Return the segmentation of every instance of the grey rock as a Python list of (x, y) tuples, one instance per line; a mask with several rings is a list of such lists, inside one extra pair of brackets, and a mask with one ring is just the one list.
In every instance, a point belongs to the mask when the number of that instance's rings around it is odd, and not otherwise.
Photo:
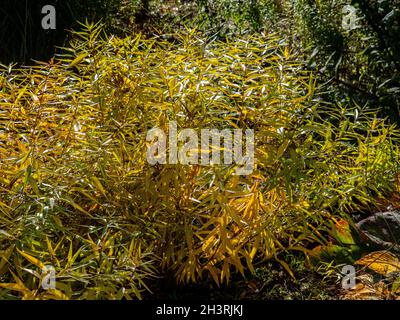
[(360, 221), (356, 224), (364, 238), (368, 239), (368, 242), (380, 248), (394, 251), (400, 253), (400, 211), (390, 211), (384, 212), (376, 213), (369, 217)]

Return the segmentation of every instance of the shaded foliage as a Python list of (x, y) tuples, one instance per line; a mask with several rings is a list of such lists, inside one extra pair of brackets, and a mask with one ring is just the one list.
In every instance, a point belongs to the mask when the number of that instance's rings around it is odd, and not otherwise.
[[(134, 20), (134, 15), (137, 8), (140, 8), (141, 0), (133, 1), (125, 0), (19, 0), (2, 0), (0, 8), (2, 19), (0, 26), (0, 40), (1, 44), (0, 53), (0, 61), (7, 64), (11, 62), (28, 63), (32, 63), (31, 59), (42, 60), (47, 60), (53, 56), (55, 51), (55, 46), (63, 46), (68, 36), (68, 30), (78, 28), (78, 21), (95, 21), (102, 19), (109, 30), (116, 33), (120, 32), (129, 26)], [(56, 9), (57, 14), (56, 16), (57, 26), (56, 30), (44, 30), (41, 25), (42, 18), (46, 15), (41, 13), (42, 7), (46, 5), (53, 5)]]

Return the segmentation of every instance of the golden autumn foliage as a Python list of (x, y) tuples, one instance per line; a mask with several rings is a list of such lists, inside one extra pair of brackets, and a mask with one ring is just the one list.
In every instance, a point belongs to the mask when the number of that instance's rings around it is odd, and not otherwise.
[[(337, 109), (320, 100), (312, 74), (305, 72), (289, 46), (275, 34), (261, 34), (225, 42), (203, 38), (193, 30), (164, 37), (146, 38), (140, 34), (125, 38), (104, 38), (100, 26), (92, 24), (75, 33), (70, 45), (57, 59), (28, 68), (1, 67), (0, 74), (0, 262), (1, 297), (21, 297), (27, 299), (98, 299), (141, 298), (147, 282), (164, 271), (172, 271), (178, 282), (196, 282), (208, 277), (219, 284), (230, 280), (233, 273), (245, 274), (254, 271), (254, 262), (275, 258), (292, 277), (296, 277), (280, 254), (295, 249), (308, 255), (309, 243), (325, 245), (333, 218), (344, 215), (352, 210), (374, 206), (374, 197), (391, 190), (398, 157), (398, 131), (362, 108)], [(255, 129), (255, 169), (249, 176), (233, 176), (234, 165), (149, 165), (146, 160), (146, 132), (154, 127), (166, 128), (173, 119), (180, 128)], [(57, 289), (45, 292), (40, 289), (40, 267), (51, 264), (56, 268)]]

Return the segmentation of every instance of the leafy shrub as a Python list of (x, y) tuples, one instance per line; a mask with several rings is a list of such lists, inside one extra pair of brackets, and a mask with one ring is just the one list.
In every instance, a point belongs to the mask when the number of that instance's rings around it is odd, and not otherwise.
[[(361, 105), (366, 105), (378, 111), (381, 116), (389, 117), (392, 122), (399, 124), (400, 105), (398, 97), (399, 83), (399, 73), (398, 58), (400, 53), (399, 46), (399, 3), (393, 0), (377, 1), (366, 1), (328, 0), (320, 1), (292, 0), (286, 14), (286, 20), (293, 16), (296, 22), (293, 29), (302, 46), (309, 58), (309, 67), (319, 73), (319, 77), (330, 83), (329, 88), (330, 94), (324, 97), (339, 105), (347, 104), (352, 99)], [(344, 5), (354, 5), (357, 10), (357, 27), (352, 30), (346, 30), (342, 25)]]
[(229, 35), (249, 32), (260, 31), (265, 28), (266, 25), (270, 25), (276, 22), (277, 15), (276, 14), (279, 8), (276, 1), (268, 0), (253, 0), (249, 1), (235, 0), (220, 0), (216, 1), (202, 0), (197, 1), (200, 18), (200, 24), (205, 30), (223, 37)]
[[(248, 35), (234, 41), (210, 41), (194, 31), (150, 38), (140, 35), (123, 38), (104, 36), (99, 25), (90, 24), (74, 34), (72, 43), (58, 59), (32, 67), (15, 70), (3, 66), (0, 77), (1, 128), (0, 161), (1, 219), (0, 248), (3, 252), (0, 269), (4, 297), (14, 297), (14, 291), (19, 291), (24, 298), (48, 297), (48, 292), (38, 291), (38, 274), (33, 265), (53, 264), (60, 279), (52, 296), (75, 298), (137, 298), (152, 277), (164, 270), (172, 271), (179, 282), (195, 282), (209, 276), (217, 283), (228, 282), (232, 273), (254, 272), (254, 262), (274, 258), (294, 276), (281, 254), (291, 250), (301, 251), (307, 256), (310, 245), (327, 243), (326, 236), (335, 217), (374, 205), (375, 198), (391, 190), (397, 171), (399, 132), (359, 107), (338, 109), (317, 98), (314, 77), (302, 68), (284, 41), (274, 34)], [(175, 120), (180, 128), (238, 128), (255, 130), (256, 163), (253, 175), (233, 176), (235, 166), (149, 165), (146, 160), (146, 133), (153, 127), (166, 128), (170, 120)]]
[(400, 123), (400, 102), (399, 98), (400, 86), (400, 66), (399, 62), (400, 54), (400, 6), (398, 2), (393, 0), (387, 0), (385, 1), (353, 1), (363, 15), (365, 23), (368, 27), (366, 36), (368, 36), (363, 54), (368, 57), (368, 65), (364, 76), (367, 88), (375, 95), (377, 101), (386, 115), (390, 116), (393, 121)]

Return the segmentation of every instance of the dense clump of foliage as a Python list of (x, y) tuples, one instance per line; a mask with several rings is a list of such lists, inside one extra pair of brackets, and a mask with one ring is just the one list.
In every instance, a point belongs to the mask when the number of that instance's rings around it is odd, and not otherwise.
[[(379, 113), (384, 116), (388, 116), (392, 122), (399, 123), (400, 106), (399, 101), (399, 79), (400, 75), (398, 63), (399, 53), (399, 20), (400, 7), (396, 1), (332, 1), (328, 0), (315, 2), (311, 1), (298, 0), (289, 2), (287, 16), (294, 15), (303, 48), (308, 48), (308, 66), (319, 74), (321, 78), (330, 83), (329, 88), (330, 94), (324, 98), (331, 100), (340, 105), (346, 105), (349, 101), (354, 100), (363, 105), (368, 105), (374, 108), (379, 107)], [(354, 5), (356, 17), (355, 25), (351, 29), (346, 28), (346, 16), (349, 12), (344, 9), (349, 5)]]
[[(353, 211), (374, 208), (376, 198), (383, 197), (394, 188), (395, 177), (398, 172), (398, 130), (362, 107), (339, 107), (322, 100), (313, 75), (304, 69), (297, 52), (275, 33), (247, 35), (224, 41), (207, 38), (195, 30), (154, 37), (138, 34), (124, 38), (106, 36), (98, 24), (86, 24), (81, 31), (73, 33), (71, 43), (57, 59), (28, 68), (2, 67), (0, 75), (0, 230), (0, 297), (92, 299), (140, 298), (154, 277), (170, 271), (178, 282), (196, 282), (207, 278), (219, 284), (230, 280), (233, 273), (245, 276), (255, 271), (254, 263), (273, 258), (295, 277), (282, 255), (288, 251), (300, 251), (306, 260), (313, 245), (326, 245), (333, 224)], [(255, 171), (247, 176), (232, 175), (236, 165), (150, 165), (146, 160), (146, 133), (155, 126), (166, 129), (172, 120), (177, 122), (179, 128), (255, 129)], [(43, 291), (40, 286), (43, 265), (53, 265), (57, 275), (57, 289)]]
[[(324, 0), (319, 1), (297, 0), (256, 0), (252, 1), (230, 0), (193, 0), (181, 5), (177, 2), (173, 13), (157, 16), (157, 5), (150, 1), (153, 14), (153, 24), (159, 29), (168, 30), (186, 25), (194, 26), (209, 36), (220, 39), (233, 38), (240, 34), (259, 33), (263, 31), (275, 31), (284, 36), (291, 47), (297, 47), (306, 61), (307, 68), (313, 71), (321, 83), (326, 83), (324, 99), (344, 107), (352, 101), (376, 111), (383, 117), (388, 117), (392, 123), (399, 123), (399, 70), (398, 66), (399, 56), (399, 3), (395, 0), (376, 1)], [(352, 4), (356, 11), (355, 28), (348, 29), (345, 22), (348, 12), (345, 7)]]

